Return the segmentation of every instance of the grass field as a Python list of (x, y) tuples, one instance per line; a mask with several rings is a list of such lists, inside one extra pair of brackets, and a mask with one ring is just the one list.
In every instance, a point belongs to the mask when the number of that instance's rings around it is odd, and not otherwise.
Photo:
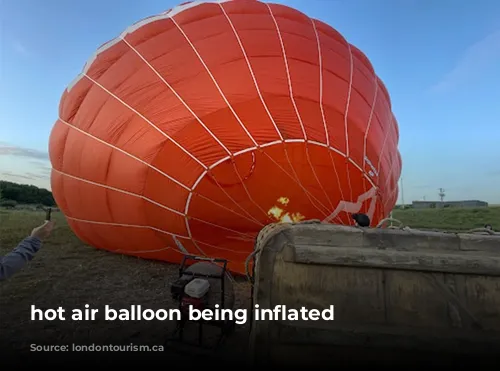
[[(112, 344), (161, 345), (173, 328), (171, 321), (132, 321), (128, 322), (98, 320), (77, 322), (71, 321), (30, 321), (30, 305), (45, 309), (61, 307), (70, 309), (83, 308), (86, 303), (102, 311), (106, 304), (116, 309), (127, 308), (132, 304), (141, 304), (145, 309), (176, 308), (170, 297), (169, 283), (177, 278), (178, 266), (109, 253), (86, 246), (72, 233), (62, 214), (52, 213), (56, 226), (51, 236), (34, 260), (10, 280), (0, 283), (0, 349), (4, 350), (6, 346), (19, 351), (26, 351), (30, 344), (59, 344), (64, 343), (89, 344), (93, 343)], [(0, 257), (8, 252), (34, 228), (42, 223), (45, 213), (39, 212), (0, 210)], [(240, 324), (225, 350), (235, 354), (246, 346), (248, 326)], [(251, 287), (240, 279), (235, 285), (237, 307), (248, 307)]]
[[(52, 235), (35, 259), (13, 278), (0, 284), (0, 327), (1, 341), (16, 349), (28, 349), (29, 344), (77, 343), (82, 344), (97, 342), (119, 344), (161, 344), (172, 327), (172, 322), (134, 322), (106, 321), (102, 318), (89, 322), (57, 321), (30, 322), (30, 305), (45, 309), (61, 306), (68, 309), (81, 308), (88, 304), (95, 308), (104, 308), (104, 304), (116, 308), (125, 308), (132, 304), (140, 304), (145, 307), (154, 309), (175, 307), (169, 295), (169, 282), (176, 278), (178, 266), (109, 253), (86, 246), (71, 232), (62, 214), (54, 212), (53, 217), (57, 224)], [(392, 216), (412, 228), (424, 228), (448, 230), (466, 230), (491, 224), (496, 230), (500, 229), (500, 206), (495, 208), (471, 209), (396, 210)], [(44, 213), (38, 212), (0, 210), (0, 255), (7, 253), (35, 227), (43, 221)], [(235, 354), (244, 349), (248, 326), (239, 326), (227, 350)], [(247, 283), (237, 282), (236, 293), (237, 307), (248, 307), (250, 289)]]
[(431, 209), (397, 209), (393, 211), (393, 218), (400, 220), (403, 224), (416, 229), (433, 229), (449, 231), (465, 231), (476, 228), (482, 227), (486, 224), (490, 224), (496, 231), (500, 231), (500, 207), (479, 208), (453, 208)]

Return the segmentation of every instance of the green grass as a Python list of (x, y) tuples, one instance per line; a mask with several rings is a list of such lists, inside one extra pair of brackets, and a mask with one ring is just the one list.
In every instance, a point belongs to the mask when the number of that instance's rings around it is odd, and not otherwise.
[[(34, 259), (19, 272), (8, 280), (0, 283), (0, 349), (28, 350), (30, 344), (137, 344), (161, 345), (172, 329), (175, 322), (141, 321), (106, 321), (101, 316), (95, 321), (76, 322), (72, 321), (30, 321), (30, 307), (33, 303), (39, 308), (56, 308), (60, 306), (68, 309), (83, 308), (86, 303), (102, 312), (105, 304), (117, 309), (138, 305), (156, 310), (175, 308), (178, 303), (171, 301), (169, 284), (178, 277), (178, 265), (169, 264), (116, 254), (86, 246), (74, 235), (62, 214), (55, 211), (52, 216), (56, 223), (54, 230)], [(45, 212), (15, 210), (11, 211), (0, 209), (0, 257), (9, 252), (37, 226), (43, 223)], [(235, 282), (236, 307), (247, 307), (249, 303), (249, 285), (242, 282)], [(229, 347), (233, 353), (244, 346), (248, 326), (239, 326)]]
[(453, 208), (431, 209), (407, 209), (403, 210), (399, 209), (393, 211), (393, 218), (400, 220), (404, 224), (412, 228), (419, 229), (435, 229), (449, 231), (464, 231), (482, 227), (486, 224), (490, 224), (496, 231), (500, 230), (500, 207), (489, 207), (487, 208)]
[[(38, 226), (43, 223), (45, 216), (45, 212), (17, 210), (10, 210), (0, 209), (0, 253), (4, 254), (9, 250), (11, 245), (15, 244), (27, 236), (33, 228)], [(59, 246), (69, 244), (82, 244), (69, 227), (67, 222), (63, 214), (58, 212), (54, 212), (51, 217), (55, 222), (55, 229), (50, 238), (50, 246)]]

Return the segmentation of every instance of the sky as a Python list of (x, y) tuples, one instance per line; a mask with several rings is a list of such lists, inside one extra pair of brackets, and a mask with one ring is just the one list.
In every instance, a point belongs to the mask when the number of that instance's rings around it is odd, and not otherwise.
[[(438, 199), (438, 187), (446, 188), (446, 200), (477, 199), (500, 205), (500, 2), (493, 0), (277, 0), (273, 2), (291, 6), (336, 28), (347, 40), (365, 53), (388, 89), (400, 132), (399, 150), (403, 159), (402, 186), (398, 203)], [(160, 0), (87, 0), (83, 2), (56, 0), (0, 0), (0, 179), (50, 188), (50, 163), (48, 159), (48, 140), (52, 127), (57, 119), (59, 101), (65, 88), (81, 71), (86, 61), (100, 45), (117, 36), (128, 26), (143, 18), (168, 10), (183, 1)]]

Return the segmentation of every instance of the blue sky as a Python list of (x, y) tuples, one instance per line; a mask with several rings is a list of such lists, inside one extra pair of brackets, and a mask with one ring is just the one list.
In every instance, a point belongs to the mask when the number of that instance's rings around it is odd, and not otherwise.
[[(462, 1), (447, 0), (281, 0), (276, 2), (291, 6), (334, 27), (368, 56), (389, 91), (400, 128), (400, 150), (403, 162), (404, 201), (437, 199), (438, 187), (445, 187), (448, 200), (479, 199), (500, 205), (500, 2), (493, 0)], [(1, 29), (0, 80), (0, 179), (32, 184), (50, 189), (48, 154), (48, 137), (58, 114), (58, 105), (62, 92), (81, 70), (85, 62), (100, 45), (118, 35), (129, 25), (145, 17), (170, 9), (182, 1), (88, 0), (83, 2), (56, 0), (2, 0), (0, 4)]]

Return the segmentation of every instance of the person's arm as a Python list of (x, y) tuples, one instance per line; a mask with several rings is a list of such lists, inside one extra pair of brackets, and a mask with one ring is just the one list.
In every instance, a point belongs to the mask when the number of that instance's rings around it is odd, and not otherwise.
[(27, 263), (33, 259), (35, 255), (42, 246), (42, 241), (37, 237), (33, 236), (29, 236), (19, 243), (19, 245), (12, 251), (0, 259), (0, 281), (5, 280), (9, 278), (23, 268)]
[(54, 226), (54, 221), (45, 221), (42, 225), (33, 229), (30, 236), (25, 238), (14, 250), (0, 259), (0, 281), (6, 280), (23, 268), (28, 262), (32, 260), (42, 245), (42, 241), (49, 236)]

